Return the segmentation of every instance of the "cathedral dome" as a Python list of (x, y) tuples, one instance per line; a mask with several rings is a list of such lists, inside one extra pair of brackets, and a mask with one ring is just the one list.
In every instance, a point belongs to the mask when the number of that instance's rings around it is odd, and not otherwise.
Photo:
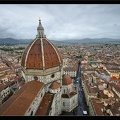
[(21, 65), (23, 67), (26, 69), (46, 69), (58, 66), (60, 66), (62, 62), (62, 58), (60, 53), (57, 48), (52, 42), (48, 40), (44, 34), (44, 29), (41, 24), (41, 20), (39, 20), (39, 25), (37, 29), (38, 33), (36, 38), (31, 42), (25, 50), (22, 56)]
[(70, 76), (68, 75), (63, 75), (62, 81), (62, 85), (68, 85), (72, 83), (72, 80)]

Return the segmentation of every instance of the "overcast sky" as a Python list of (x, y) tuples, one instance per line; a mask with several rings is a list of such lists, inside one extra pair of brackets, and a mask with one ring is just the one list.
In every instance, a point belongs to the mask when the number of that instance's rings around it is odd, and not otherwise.
[(37, 4), (8, 4), (0, 4), (0, 38), (4, 38), (9, 37), (20, 39), (33, 39), (36, 37), (37, 31), (36, 31), (38, 24), (38, 20), (40, 16), (42, 23), (42, 24), (44, 28), (45, 36), (46, 34), (47, 38), (51, 40), (54, 39), (58, 40), (86, 38), (120, 38), (120, 4)]

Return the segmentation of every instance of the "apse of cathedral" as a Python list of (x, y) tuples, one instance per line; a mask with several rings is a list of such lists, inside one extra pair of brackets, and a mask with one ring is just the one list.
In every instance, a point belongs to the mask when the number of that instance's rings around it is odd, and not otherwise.
[(69, 112), (71, 111), (78, 106), (78, 94), (75, 89), (75, 87), (71, 78), (69, 75), (63, 75), (63, 63), (61, 55), (59, 51), (55, 45), (49, 40), (47, 39), (45, 34), (44, 33), (44, 29), (41, 23), (41, 21), (39, 18), (39, 24), (37, 28), (37, 33), (36, 37), (27, 47), (24, 52), (22, 56), (21, 65), (21, 73), (25, 82), (25, 83), (19, 90), (15, 92), (15, 94), (10, 97), (6, 102), (1, 105), (0, 110), (0, 115), (3, 116), (56, 116), (60, 115), (63, 111)]

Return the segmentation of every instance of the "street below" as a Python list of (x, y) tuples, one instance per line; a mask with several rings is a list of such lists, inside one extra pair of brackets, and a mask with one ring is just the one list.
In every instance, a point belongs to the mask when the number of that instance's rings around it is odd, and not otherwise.
[(73, 79), (73, 81), (76, 87), (76, 89), (78, 93), (78, 105), (73, 111), (69, 112), (64, 112), (60, 115), (68, 115), (81, 116), (85, 115), (88, 116), (89, 115), (88, 111), (88, 107), (86, 101), (85, 94), (84, 96), (84, 91), (82, 87), (81, 71), (80, 66), (80, 62), (78, 65), (78, 69), (76, 78)]

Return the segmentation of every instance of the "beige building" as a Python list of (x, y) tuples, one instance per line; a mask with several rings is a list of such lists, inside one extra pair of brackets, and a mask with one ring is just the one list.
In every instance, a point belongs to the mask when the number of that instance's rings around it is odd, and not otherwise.
[(109, 73), (111, 77), (116, 77), (118, 80), (120, 77), (120, 71), (108, 71), (108, 73)]

